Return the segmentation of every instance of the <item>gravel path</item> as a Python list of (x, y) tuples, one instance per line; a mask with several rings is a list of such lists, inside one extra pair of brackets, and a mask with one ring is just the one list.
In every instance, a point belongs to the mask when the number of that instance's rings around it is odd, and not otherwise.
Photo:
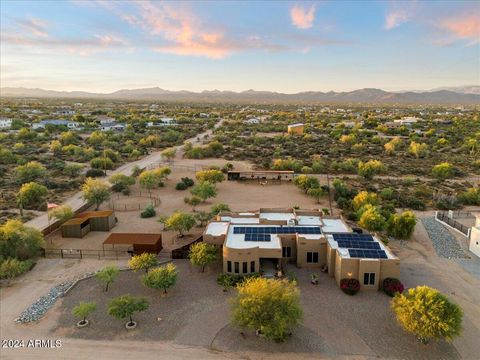
[(466, 254), (463, 251), (453, 235), (441, 224), (434, 219), (434, 217), (427, 218), (422, 218), (421, 221), (425, 228), (427, 232), (435, 250), (438, 256), (451, 259), (452, 258), (467, 258)]

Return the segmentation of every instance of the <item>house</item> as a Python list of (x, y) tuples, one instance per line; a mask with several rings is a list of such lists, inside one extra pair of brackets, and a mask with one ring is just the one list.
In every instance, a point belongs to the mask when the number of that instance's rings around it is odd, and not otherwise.
[(76, 112), (74, 110), (66, 109), (60, 109), (53, 113), (56, 115), (63, 116), (68, 116), (75, 115)]
[(401, 119), (397, 119), (393, 121), (394, 123), (399, 125), (399, 126), (403, 125), (410, 126), (417, 123), (418, 121), (422, 121), (422, 119), (414, 117), (404, 117)]
[(125, 130), (126, 126), (126, 125), (122, 123), (118, 123), (114, 121), (115, 122), (106, 123), (102, 124), (100, 130), (104, 132), (110, 131), (114, 131), (121, 132)]
[(8, 118), (6, 118), (2, 117), (1, 119), (0, 117), (0, 129), (7, 129), (11, 128), (12, 123), (12, 119)]
[(103, 126), (103, 125), (111, 123), (113, 123), (117, 120), (115, 118), (103, 115), (98, 115), (95, 121), (98, 123)]
[(244, 120), (243, 123), (246, 124), (258, 124), (260, 123), (260, 119), (258, 118), (249, 118), (251, 119)]
[(301, 135), (304, 133), (304, 124), (302, 123), (298, 123), (294, 124), (288, 125), (288, 131), (287, 129), (288, 134)]
[(285, 263), (292, 262), (298, 266), (312, 269), (325, 270), (339, 284), (341, 279), (352, 278), (359, 280), (362, 290), (379, 289), (384, 279), (388, 277), (398, 278), (400, 274), (400, 266), (399, 259), (382, 243), (374, 235), (354, 233), (341, 217), (326, 217), (318, 210), (274, 209), (261, 209), (256, 212), (223, 212), (208, 224), (203, 234), (203, 241), (218, 246), (222, 250), (224, 272), (242, 275), (263, 271), (269, 268), (283, 269)]
[(273, 180), (292, 181), (295, 175), (294, 171), (284, 170), (267, 170), (261, 171), (228, 171), (227, 176), (227, 180), (258, 180), (256, 181)]
[(199, 116), (201, 118), (209, 118), (210, 116), (210, 114), (206, 113), (200, 113)]
[(163, 126), (176, 125), (177, 125), (177, 123), (175, 119), (168, 117), (164, 117), (160, 118), (160, 120), (163, 125)]
[(38, 123), (33, 123), (32, 126), (33, 129), (45, 129), (46, 125), (57, 126), (64, 126), (68, 128), (70, 130), (77, 130), (81, 129), (81, 125), (77, 122), (65, 120), (61, 120), (53, 119), (55, 120), (46, 119), (48, 120), (43, 120)]
[(480, 257), (480, 213), (476, 213), (475, 215), (476, 219), (475, 226), (471, 227), (470, 230), (470, 237), (469, 250), (474, 254), (479, 257)]

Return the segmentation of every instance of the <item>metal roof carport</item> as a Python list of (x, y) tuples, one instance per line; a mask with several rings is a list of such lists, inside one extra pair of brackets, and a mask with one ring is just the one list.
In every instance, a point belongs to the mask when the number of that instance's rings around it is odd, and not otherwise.
[(158, 254), (162, 249), (162, 234), (142, 233), (114, 233), (109, 235), (103, 243), (103, 249), (105, 249), (105, 245), (112, 245), (113, 248), (116, 245), (133, 245), (133, 252), (136, 254), (140, 254), (145, 252), (150, 253)]

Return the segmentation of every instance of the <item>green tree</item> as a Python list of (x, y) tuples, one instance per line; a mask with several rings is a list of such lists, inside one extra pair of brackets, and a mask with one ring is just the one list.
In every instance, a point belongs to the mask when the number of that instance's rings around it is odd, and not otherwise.
[(163, 289), (165, 294), (167, 293), (167, 289), (176, 284), (177, 278), (178, 273), (174, 264), (170, 263), (169, 264), (155, 268), (150, 271), (142, 277), (142, 281), (144, 285), (150, 288), (155, 289)]
[(113, 185), (112, 188), (115, 191), (119, 192), (129, 188), (130, 186), (135, 184), (135, 178), (131, 176), (129, 176), (122, 174), (114, 174), (109, 178), (109, 182)]
[(387, 233), (392, 236), (398, 239), (407, 239), (411, 237), (415, 228), (417, 221), (416, 217), (414, 213), (410, 211), (406, 211), (401, 214), (392, 214), (389, 218), (387, 222)]
[(28, 227), (17, 220), (9, 219), (7, 222), (0, 226), (0, 258), (16, 258), (20, 260), (25, 260), (33, 257), (39, 254), (40, 250), (44, 246), (44, 242), (42, 233), (33, 227)]
[(76, 306), (72, 309), (72, 315), (76, 317), (81, 319), (80, 324), (82, 325), (86, 323), (86, 317), (88, 316), (96, 310), (97, 306), (98, 305), (94, 302), (84, 302), (82, 301)]
[(206, 222), (207, 222), (212, 219), (212, 213), (204, 211), (199, 211), (195, 213), (195, 219), (199, 222), (199, 226), (205, 226)]
[(38, 209), (40, 204), (44, 204), (46, 197), (48, 194), (48, 190), (45, 186), (38, 184), (34, 182), (30, 182), (28, 183), (24, 183), (17, 194), (17, 203), (19, 206), (21, 215), (23, 216), (23, 209), (35, 205)]
[(128, 294), (115, 298), (111, 299), (108, 303), (107, 311), (109, 315), (121, 320), (122, 319), (129, 318), (128, 326), (133, 326), (134, 324), (132, 317), (135, 312), (144, 311), (148, 309), (150, 304), (146, 298), (142, 297), (134, 297)]
[(62, 222), (66, 221), (74, 216), (74, 213), (71, 207), (67, 205), (63, 205), (55, 208), (49, 211), (48, 216), (50, 218), (54, 218)]
[(417, 336), (420, 341), (427, 344), (430, 339), (444, 339), (450, 341), (461, 333), (463, 312), (460, 306), (452, 302), (444, 295), (437, 290), (426, 286), (417, 286), (416, 288), (412, 288), (402, 294), (397, 293), (392, 300), (391, 306), (398, 322), (406, 331), (412, 333)]
[(374, 176), (385, 171), (385, 167), (381, 161), (377, 160), (370, 160), (366, 162), (359, 161), (358, 166), (358, 174), (366, 179), (373, 179)]
[(199, 182), (203, 182), (207, 181), (213, 184), (221, 182), (225, 180), (225, 177), (222, 171), (213, 169), (209, 170), (205, 170), (196, 172), (196, 178)]
[(191, 190), (192, 195), (196, 196), (201, 199), (204, 202), (209, 198), (215, 197), (217, 194), (217, 190), (214, 184), (211, 183), (207, 181), (201, 183), (194, 186)]
[(192, 206), (192, 211), (196, 212), (195, 211), (196, 207), (197, 206), (202, 203), (202, 199), (196, 196), (191, 196), (193, 197), (185, 197), (184, 200), (185, 203)]
[(106, 157), (97, 157), (90, 160), (90, 166), (95, 169), (110, 170), (114, 168), (114, 163), (110, 158)]
[(88, 143), (94, 146), (100, 146), (106, 139), (106, 135), (99, 131), (95, 131), (91, 133), (87, 140)]
[(161, 155), (166, 161), (170, 162), (175, 158), (176, 154), (176, 149), (174, 148), (170, 148), (162, 151)]
[(318, 188), (320, 187), (319, 180), (314, 176), (303, 175), (299, 175), (295, 177), (293, 181), (295, 185), (306, 193), (307, 193), (309, 189), (314, 188)]
[(180, 237), (183, 236), (183, 232), (186, 231), (188, 232), (196, 223), (195, 219), (193, 215), (177, 211), (170, 216), (165, 222), (165, 227), (171, 230), (178, 231)]
[(29, 270), (32, 266), (33, 262), (30, 260), (21, 261), (15, 258), (9, 258), (0, 262), (0, 279), (6, 279), (10, 280), (21, 275)]
[(110, 198), (110, 191), (109, 187), (107, 183), (99, 179), (87, 178), (81, 188), (83, 194), (83, 198), (87, 201), (91, 203), (95, 203), (96, 207), (95, 210), (98, 210), (100, 204)]
[(319, 187), (315, 188), (311, 188), (307, 190), (307, 195), (317, 200), (318, 203), (320, 203), (320, 200), (326, 193), (322, 188)]
[(211, 209), (211, 214), (215, 216), (219, 214), (221, 212), (225, 212), (230, 211), (230, 209), (228, 205), (223, 203), (220, 203), (213, 205)]
[(206, 266), (212, 262), (216, 261), (217, 257), (217, 248), (212, 244), (208, 244), (204, 242), (199, 242), (194, 244), (190, 247), (189, 256), (190, 262), (195, 266), (201, 266), (201, 272), (204, 272)]
[(96, 278), (105, 285), (105, 292), (107, 292), (109, 287), (109, 284), (113, 283), (118, 275), (119, 271), (119, 270), (118, 266), (114, 265), (110, 265), (105, 267), (96, 273)]
[(15, 168), (15, 176), (18, 181), (23, 184), (24, 183), (33, 181), (37, 179), (42, 178), (46, 175), (46, 169), (43, 165), (36, 161), (31, 161), (26, 164), (19, 166)]
[(84, 165), (83, 164), (79, 164), (71, 163), (73, 164), (69, 164), (64, 167), (63, 172), (66, 175), (72, 178), (74, 178), (78, 176), (84, 167)]
[(361, 209), (361, 215), (358, 224), (365, 229), (372, 231), (381, 231), (385, 228), (386, 222), (385, 224), (385, 219), (382, 215), (378, 207), (368, 204)]
[(432, 176), (442, 181), (453, 176), (454, 172), (454, 168), (453, 165), (447, 162), (442, 163), (434, 166), (432, 170)]
[(278, 342), (284, 341), (289, 335), (295, 326), (299, 324), (302, 318), (302, 310), (300, 306), (300, 293), (294, 281), (259, 278), (250, 278), (237, 287), (238, 291), (236, 296), (233, 300), (233, 322), (243, 328), (258, 331), (268, 339)]
[(149, 269), (153, 267), (158, 265), (158, 259), (156, 255), (152, 253), (143, 253), (139, 255), (134, 255), (128, 262), (128, 266), (135, 272), (139, 270), (145, 270), (146, 273), (148, 273)]

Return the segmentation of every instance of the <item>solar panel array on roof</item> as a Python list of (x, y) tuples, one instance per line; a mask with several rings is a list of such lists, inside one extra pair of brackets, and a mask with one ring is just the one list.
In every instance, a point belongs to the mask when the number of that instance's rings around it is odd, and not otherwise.
[(245, 241), (253, 241), (270, 242), (271, 240), (271, 235), (269, 234), (254, 234), (248, 233), (250, 234), (245, 234)]
[(353, 258), (376, 258), (387, 259), (388, 257), (384, 250), (376, 250), (356, 249), (348, 249), (350, 257)]
[(347, 233), (340, 233), (336, 234), (332, 234), (333, 237), (335, 241), (347, 240), (364, 241), (374, 241), (372, 235), (367, 234)]
[(362, 241), (342, 240), (338, 240), (337, 242), (339, 247), (345, 248), (362, 249), (376, 249), (380, 250), (381, 249), (380, 245), (376, 242), (372, 241)]
[(233, 234), (296, 234), (294, 233), (303, 234), (321, 234), (321, 231), (320, 227), (295, 226), (286, 226), (264, 227), (240, 227), (236, 226), (233, 230)]

